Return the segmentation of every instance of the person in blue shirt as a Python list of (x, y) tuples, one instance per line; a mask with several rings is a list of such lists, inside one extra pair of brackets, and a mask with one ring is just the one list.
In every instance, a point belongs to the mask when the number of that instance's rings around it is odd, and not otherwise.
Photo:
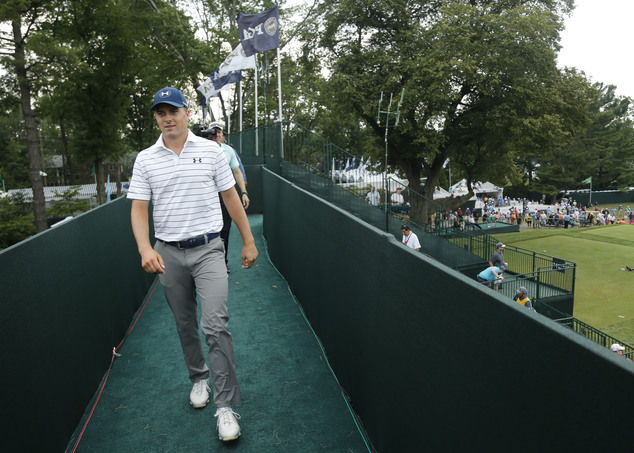
[[(212, 122), (207, 131), (209, 138), (219, 144), (224, 152), (227, 161), (233, 173), (236, 182), (240, 190), (240, 200), (245, 210), (248, 209), (250, 202), (246, 187), (246, 182), (244, 176), (244, 172), (241, 168), (237, 153), (231, 146), (225, 144), (224, 128), (224, 124), (220, 122)], [(231, 223), (231, 218), (223, 203), (221, 203), (221, 207), (223, 216), (223, 227), (220, 234), (224, 244), (225, 252), (225, 262), (227, 266), (227, 273), (231, 272), (228, 266), (228, 252), (229, 238)]]
[(477, 281), (482, 283), (491, 284), (494, 290), (498, 291), (501, 283), (504, 278), (502, 275), (506, 268), (503, 264), (502, 266), (491, 266), (481, 272), (477, 276)]

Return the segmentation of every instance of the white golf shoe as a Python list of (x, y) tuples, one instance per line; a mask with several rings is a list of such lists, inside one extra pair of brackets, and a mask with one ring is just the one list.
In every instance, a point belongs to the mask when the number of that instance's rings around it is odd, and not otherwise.
[(217, 426), (219, 439), (226, 442), (237, 439), (241, 435), (240, 427), (237, 421), (241, 416), (235, 412), (229, 407), (224, 407), (222, 408), (218, 408), (215, 417), (217, 417)]
[(208, 379), (203, 379), (193, 384), (192, 390), (190, 394), (190, 404), (195, 408), (202, 408), (206, 406), (209, 401), (210, 388), (208, 385)]

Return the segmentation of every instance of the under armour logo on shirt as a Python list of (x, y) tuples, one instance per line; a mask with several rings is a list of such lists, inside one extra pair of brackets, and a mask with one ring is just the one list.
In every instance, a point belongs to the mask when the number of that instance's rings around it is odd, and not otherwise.
[(193, 163), (202, 163), (202, 158), (193, 158)]

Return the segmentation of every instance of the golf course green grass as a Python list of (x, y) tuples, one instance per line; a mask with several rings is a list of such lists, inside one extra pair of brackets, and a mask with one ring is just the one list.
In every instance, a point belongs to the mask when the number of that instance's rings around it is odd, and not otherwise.
[(574, 317), (634, 347), (634, 304), (631, 299), (634, 294), (634, 271), (628, 271), (626, 265), (634, 270), (634, 225), (611, 225), (569, 229), (532, 229), (522, 228), (520, 232), (495, 235), (496, 238), (507, 244), (569, 260), (577, 264), (575, 290)]

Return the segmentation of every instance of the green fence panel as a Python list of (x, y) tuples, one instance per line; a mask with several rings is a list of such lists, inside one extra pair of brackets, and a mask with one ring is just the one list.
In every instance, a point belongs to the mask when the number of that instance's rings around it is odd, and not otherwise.
[(125, 198), (120, 198), (0, 252), (0, 341), (2, 345), (2, 372), (0, 378), (2, 393), (2, 447), (4, 451), (63, 451), (110, 364), (113, 348), (119, 344), (154, 278), (143, 271), (130, 225), (130, 202)]
[(626, 432), (630, 424), (632, 400), (614, 389), (627, 389), (634, 384), (634, 365), (551, 320), (525, 308), (452, 269), (401, 245), (394, 237), (265, 168), (263, 178), (266, 191), (264, 229), (271, 259), (288, 281), (325, 348), (329, 361), (377, 452), (434, 451), (495, 451), (502, 449), (520, 452), (551, 451), (622, 451), (625, 439), (613, 433)]

